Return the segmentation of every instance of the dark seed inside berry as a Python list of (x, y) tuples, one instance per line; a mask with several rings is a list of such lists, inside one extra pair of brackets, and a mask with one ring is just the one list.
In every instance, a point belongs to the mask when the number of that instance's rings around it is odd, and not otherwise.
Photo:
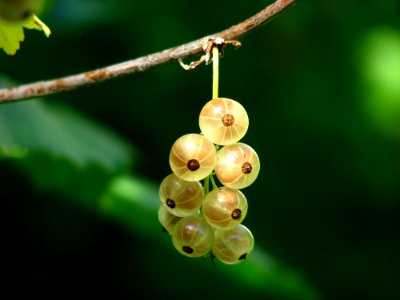
[(250, 174), (252, 170), (252, 166), (249, 162), (245, 162), (242, 166), (242, 172), (245, 174)]
[(167, 207), (168, 206), (170, 208), (175, 208), (176, 205), (175, 204), (174, 200), (173, 200), (169, 198), (166, 200)]
[(194, 250), (192, 248), (188, 246), (183, 246), (182, 249), (185, 253), (192, 254)]
[(234, 220), (239, 219), (241, 216), (241, 210), (239, 209), (235, 209), (232, 213), (231, 215)]
[(195, 171), (200, 168), (200, 164), (196, 159), (192, 159), (188, 161), (187, 166), (189, 170), (194, 171)]
[(230, 114), (225, 114), (222, 118), (222, 122), (224, 126), (228, 127), (233, 125), (234, 123), (234, 116)]

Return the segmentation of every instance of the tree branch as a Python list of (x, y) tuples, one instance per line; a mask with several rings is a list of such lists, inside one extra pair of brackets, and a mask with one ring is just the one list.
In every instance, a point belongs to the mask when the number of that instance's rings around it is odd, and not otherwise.
[[(131, 60), (102, 68), (78, 74), (51, 80), (43, 81), (2, 89), (0, 89), (0, 104), (30, 99), (41, 96), (45, 96), (94, 84), (103, 82), (107, 80), (145, 71), (160, 65), (171, 62), (201, 53), (203, 50), (203, 42), (206, 37), (203, 37), (194, 41), (162, 51)], [(235, 40), (240, 38), (263, 25), (269, 21), (275, 16), (293, 4), (297, 0), (277, 0), (258, 13), (238, 24), (218, 33), (209, 36), (212, 37), (220, 37), (226, 40)]]

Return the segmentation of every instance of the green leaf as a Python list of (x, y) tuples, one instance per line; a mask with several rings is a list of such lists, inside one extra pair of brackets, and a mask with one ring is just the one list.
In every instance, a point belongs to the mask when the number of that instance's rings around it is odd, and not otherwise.
[(0, 106), (0, 156), (6, 157), (23, 158), (29, 155), (40, 153), (44, 153), (54, 159), (65, 159), (80, 169), (96, 165), (110, 172), (116, 172), (130, 165), (134, 149), (110, 131), (84, 117), (64, 106), (45, 103), (39, 100), (5, 105)]
[(4, 20), (5, 19), (0, 18), (0, 48), (3, 48), (6, 54), (13, 55), (20, 49), (20, 43), (25, 39), (24, 32), (24, 28), (30, 29), (34, 29), (38, 30), (43, 31), (47, 38), (51, 33), (50, 29), (35, 15), (32, 15), (26, 19), (22, 21), (17, 21), (13, 22)]

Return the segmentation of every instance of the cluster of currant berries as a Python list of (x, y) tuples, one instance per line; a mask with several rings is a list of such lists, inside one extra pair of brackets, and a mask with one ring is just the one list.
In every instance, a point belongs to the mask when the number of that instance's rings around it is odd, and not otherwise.
[[(254, 239), (252, 233), (242, 222), (246, 216), (248, 208), (247, 199), (241, 190), (251, 185), (258, 176), (260, 165), (258, 156), (254, 149), (245, 143), (239, 142), (247, 132), (249, 121), (247, 113), (242, 105), (237, 101), (227, 98), (215, 98), (206, 103), (200, 112), (199, 123), (201, 134), (192, 133), (183, 135), (175, 141), (170, 152), (169, 161), (172, 173), (165, 177), (160, 184), (159, 194), (161, 203), (158, 214), (159, 220), (162, 226), (172, 237), (173, 245), (179, 253), (189, 257), (200, 257), (208, 254), (227, 264), (235, 264), (244, 260), (254, 247)], [(218, 188), (214, 175), (222, 186)]]

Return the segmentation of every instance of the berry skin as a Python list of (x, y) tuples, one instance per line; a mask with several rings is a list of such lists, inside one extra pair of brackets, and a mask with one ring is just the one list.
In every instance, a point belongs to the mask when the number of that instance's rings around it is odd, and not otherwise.
[(221, 261), (226, 264), (236, 264), (245, 260), (248, 254), (253, 250), (254, 246), (254, 238), (251, 232), (247, 227), (242, 224), (240, 224), (235, 227), (231, 229), (227, 230), (220, 230), (218, 229), (214, 231), (214, 239), (212, 247), (212, 252), (215, 257)]
[(176, 223), (182, 219), (182, 217), (179, 217), (172, 214), (168, 212), (168, 210), (162, 205), (160, 205), (158, 212), (158, 217), (159, 221), (163, 228), (167, 232), (171, 235), (175, 227)]
[(181, 219), (175, 226), (174, 231), (172, 235), (172, 241), (174, 246), (178, 252), (186, 256), (191, 257), (198, 257), (203, 256), (210, 251), (214, 236), (213, 230), (211, 226), (202, 218), (198, 216), (190, 216)]
[(209, 224), (215, 228), (226, 230), (232, 228), (241, 223), (247, 214), (248, 206), (246, 198), (242, 192), (238, 190), (225, 187), (220, 187), (222, 188), (215, 189), (208, 193), (204, 199), (202, 209), (204, 218)]
[(204, 191), (201, 184), (197, 181), (191, 182), (183, 180), (175, 175), (176, 174), (171, 173), (163, 179), (160, 185), (159, 192), (159, 196), (161, 203), (169, 213), (179, 217), (184, 217), (192, 215), (198, 212), (202, 204), (204, 197)]
[(201, 110), (199, 118), (199, 126), (203, 134), (213, 143), (219, 145), (229, 145), (237, 142), (246, 134), (249, 124), (249, 119), (247, 113), (242, 105), (237, 101), (227, 98), (217, 98), (209, 101)]
[(214, 144), (201, 134), (185, 134), (175, 141), (171, 149), (169, 159), (170, 166), (174, 174), (184, 180), (189, 181), (198, 181), (203, 179), (209, 175), (213, 170), (216, 164), (217, 159), (217, 155)]
[(247, 187), (253, 183), (259, 174), (260, 164), (258, 156), (254, 149), (248, 145), (243, 143), (236, 143), (234, 144), (225, 146), (219, 150), (217, 154), (218, 160), (215, 169), (215, 173), (218, 179), (224, 186), (236, 189), (242, 189)]

